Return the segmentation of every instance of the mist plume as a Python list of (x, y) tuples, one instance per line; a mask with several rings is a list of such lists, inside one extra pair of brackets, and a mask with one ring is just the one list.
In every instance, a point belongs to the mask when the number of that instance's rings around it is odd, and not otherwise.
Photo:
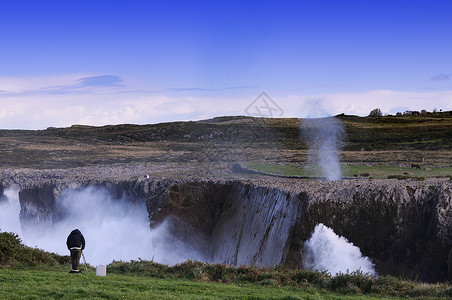
[(114, 260), (121, 260), (125, 261), (141, 259), (154, 261), (171, 265), (182, 262), (191, 258), (201, 260), (205, 260), (201, 253), (191, 244), (186, 243), (174, 237), (170, 232), (171, 223), (167, 221), (150, 230), (147, 211), (144, 204), (132, 204), (126, 199), (114, 200), (104, 188), (88, 187), (77, 190), (67, 189), (59, 195), (57, 200), (61, 205), (64, 217), (60, 220), (52, 222), (44, 222), (35, 226), (21, 226), (19, 219), (20, 207), (17, 190), (8, 189), (4, 191), (8, 199), (0, 204), (0, 230), (18, 233), (25, 245), (64, 255), (70, 255), (66, 245), (66, 238), (71, 231), (76, 228), (80, 229), (86, 240), (86, 248), (84, 252), (88, 263), (95, 265), (102, 264), (106, 265)]
[[(341, 178), (341, 173), (339, 157), (342, 146), (342, 141), (345, 135), (345, 131), (340, 120), (332, 117), (323, 118), (303, 119), (300, 124), (301, 137), (305, 140), (309, 147), (307, 158), (308, 162), (314, 163), (319, 165), (319, 170), (314, 169), (315, 174), (313, 175), (324, 177), (328, 180), (336, 180)], [(306, 168), (312, 172), (312, 166)]]

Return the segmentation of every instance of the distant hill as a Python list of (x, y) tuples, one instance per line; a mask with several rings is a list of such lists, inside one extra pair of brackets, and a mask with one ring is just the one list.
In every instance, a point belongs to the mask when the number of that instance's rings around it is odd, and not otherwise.
[[(146, 125), (136, 125), (128, 124), (97, 127), (80, 125), (76, 125), (66, 128), (49, 128), (45, 130), (0, 130), (0, 164), (4, 167), (36, 167), (40, 168), (71, 167), (80, 165), (107, 164), (119, 162), (128, 163), (136, 161), (199, 161), (207, 158), (196, 155), (210, 148), (214, 153), (233, 149), (236, 155), (241, 151), (245, 159), (257, 159), (271, 154), (276, 157), (282, 152), (286, 156), (288, 150), (294, 152), (301, 151), (296, 160), (302, 160), (302, 153), (308, 146), (300, 137), (299, 124), (304, 120), (295, 118), (257, 118), (241, 116), (229, 116), (200, 121), (174, 122)], [(452, 111), (398, 116), (364, 117), (341, 115), (336, 116), (344, 124), (346, 135), (343, 145), (343, 151), (447, 151), (452, 149)]]

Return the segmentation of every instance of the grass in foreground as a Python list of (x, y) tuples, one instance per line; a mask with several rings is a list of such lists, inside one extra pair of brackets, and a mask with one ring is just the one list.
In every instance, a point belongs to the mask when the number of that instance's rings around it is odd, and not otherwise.
[(342, 274), (332, 277), (329, 273), (309, 270), (295, 270), (277, 266), (268, 268), (264, 267), (260, 268), (252, 266), (232, 267), (220, 264), (212, 264), (189, 260), (181, 264), (169, 266), (149, 261), (113, 262), (107, 268), (108, 277), (97, 277), (92, 268), (82, 274), (69, 274), (70, 266), (66, 257), (22, 245), (19, 237), (12, 233), (0, 232), (0, 299), (41, 299), (46, 298), (57, 299), (78, 298), (101, 299), (142, 299), (146, 298), (161, 299), (338, 299), (395, 299), (390, 297), (426, 299), (448, 298), (452, 297), (452, 290), (448, 284), (428, 284), (394, 278), (390, 276), (376, 277), (357, 272), (349, 274)]
[(395, 298), (370, 295), (351, 295), (334, 293), (309, 287), (283, 286), (245, 283), (241, 284), (230, 284), (211, 282), (196, 281), (174, 278), (154, 278), (143, 276), (115, 274), (108, 273), (106, 277), (97, 277), (93, 270), (80, 274), (70, 274), (65, 270), (61, 269), (47, 270), (15, 270), (2, 268), (0, 272), (0, 299), (106, 299), (393, 299)]
[(346, 295), (384, 297), (424, 297), (428, 299), (439, 297), (452, 297), (452, 290), (448, 284), (428, 284), (406, 280), (389, 276), (376, 277), (359, 272), (355, 272), (333, 276), (326, 272), (305, 269), (299, 270), (289, 269), (281, 266), (257, 268), (253, 266), (231, 267), (226, 265), (203, 263), (196, 261), (189, 260), (181, 264), (172, 267), (148, 261), (114, 262), (108, 266), (109, 272), (117, 274), (127, 275), (131, 274), (150, 277), (187, 279), (196, 281), (213, 282), (219, 282), (238, 285), (247, 285), (251, 284), (257, 288), (263, 287), (284, 288), (300, 291), (314, 291), (318, 293), (337, 295)]

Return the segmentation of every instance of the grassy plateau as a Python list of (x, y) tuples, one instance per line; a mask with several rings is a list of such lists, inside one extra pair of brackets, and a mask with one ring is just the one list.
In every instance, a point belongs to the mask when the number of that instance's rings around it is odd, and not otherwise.
[[(177, 163), (181, 168), (198, 165), (201, 170), (207, 164), (258, 162), (264, 164), (297, 164), (306, 162), (308, 146), (300, 128), (304, 120), (295, 118), (257, 118), (236, 116), (234, 117), (220, 117), (208, 120), (192, 122), (178, 122), (144, 125), (123, 124), (99, 127), (76, 125), (66, 128), (49, 128), (45, 130), (0, 130), (0, 168), (60, 169), (117, 164), (160, 164)], [(342, 143), (341, 162), (350, 165), (396, 166), (409, 167), (412, 163), (419, 164), (424, 168), (452, 167), (452, 112), (442, 112), (413, 116), (360, 117), (343, 115), (336, 116), (342, 123), (345, 133)], [(228, 172), (223, 169), (220, 173)]]
[[(377, 166), (355, 165), (341, 165), (341, 174), (345, 177), (357, 177), (386, 178), (393, 176), (404, 175), (408, 178), (446, 177), (452, 177), (452, 167), (438, 167), (415, 169), (410, 167), (392, 166)], [(305, 166), (297, 164), (271, 164), (259, 162), (249, 162), (245, 166), (250, 169), (277, 175), (290, 176), (302, 176), (311, 177), (321, 173), (318, 166)]]

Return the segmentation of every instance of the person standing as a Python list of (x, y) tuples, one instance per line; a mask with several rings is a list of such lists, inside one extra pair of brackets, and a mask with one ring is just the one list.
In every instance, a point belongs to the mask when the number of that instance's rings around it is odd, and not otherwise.
[(82, 273), (79, 269), (79, 264), (82, 252), (83, 249), (84, 251), (85, 245), (85, 241), (84, 237), (80, 231), (81, 230), (75, 229), (69, 235), (66, 242), (67, 246), (70, 251), (71, 262), (72, 268), (70, 272), (68, 273)]

